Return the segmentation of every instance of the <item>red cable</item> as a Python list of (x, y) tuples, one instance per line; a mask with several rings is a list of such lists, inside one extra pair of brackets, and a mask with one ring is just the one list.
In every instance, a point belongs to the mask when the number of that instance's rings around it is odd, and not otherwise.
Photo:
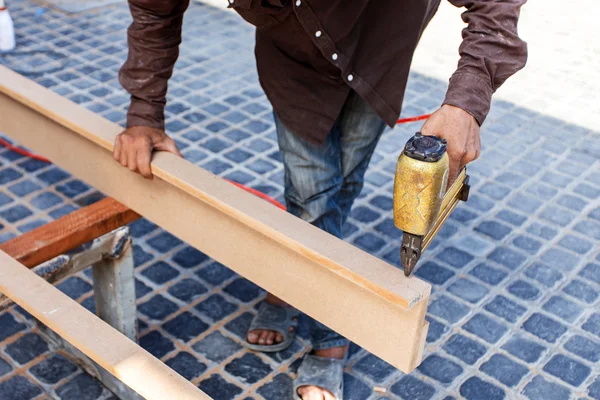
[(280, 203), (276, 200), (265, 194), (259, 191), (246, 186), (231, 180), (227, 179), (224, 179), (227, 181), (236, 186), (269, 202), (274, 205), (283, 210), (286, 210), (286, 207)]
[[(239, 183), (226, 179), (225, 180), (238, 187), (258, 197), (267, 201), (281, 209), (286, 211), (286, 207), (271, 197), (257, 190), (251, 188)], [(43, 157), (13, 145), (0, 137), (0, 145), (5, 147), (14, 152), (27, 157), (44, 162), (51, 163), (51, 161)], [(400, 119), (396, 122), (399, 124), (420, 121), (429, 118), (430, 114)]]
[(16, 146), (15, 146), (8, 142), (0, 138), (0, 145), (1, 145), (7, 148), (12, 151), (24, 156), (37, 160), (44, 162), (50, 163), (51, 162), (47, 159), (43, 157), (27, 151)]
[(398, 120), (397, 123), (398, 124), (413, 122), (419, 121), (427, 119), (432, 115), (430, 114), (427, 114), (423, 115), (414, 117), (404, 118)]

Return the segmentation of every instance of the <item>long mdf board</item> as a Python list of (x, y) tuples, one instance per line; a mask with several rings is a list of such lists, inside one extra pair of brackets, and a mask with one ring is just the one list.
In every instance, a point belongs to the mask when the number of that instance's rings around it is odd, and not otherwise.
[(121, 127), (77, 105), (0, 65), (0, 131), (51, 160), (62, 168), (120, 202), (265, 289), (288, 302), (403, 371), (410, 372), (419, 364), (427, 331), (425, 316), (431, 286), (415, 277), (406, 278), (401, 270), (289, 214), (217, 177), (187, 161), (167, 153), (157, 153), (152, 162), (152, 169), (156, 179), (149, 181), (127, 170), (113, 160), (112, 151), (115, 136), (121, 132)]
[(0, 250), (0, 291), (22, 307), (36, 318), (104, 368), (147, 400), (210, 400), (211, 398), (159, 360), (66, 295), (5, 253)]

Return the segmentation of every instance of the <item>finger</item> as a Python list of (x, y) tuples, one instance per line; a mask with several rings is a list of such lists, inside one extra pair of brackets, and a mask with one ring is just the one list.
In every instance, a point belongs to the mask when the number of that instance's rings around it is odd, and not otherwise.
[(117, 135), (115, 139), (114, 147), (113, 152), (113, 156), (115, 159), (116, 160), (120, 162), (121, 148), (122, 150), (121, 139), (121, 135)]
[(128, 150), (127, 157), (127, 168), (134, 172), (137, 172), (137, 150), (135, 147), (131, 146)]
[(128, 162), (129, 152), (130, 150), (125, 141), (123, 137), (122, 137), (120, 141), (121, 146), (120, 151), (119, 157), (119, 161), (122, 166), (126, 168), (128, 167)]
[(182, 156), (175, 142), (175, 141), (168, 137), (165, 138), (154, 147), (158, 150), (170, 152), (181, 157), (183, 157)]
[(140, 173), (144, 178), (148, 179), (152, 179), (153, 177), (151, 169), (151, 164), (152, 150), (150, 146), (145, 146), (142, 148), (138, 149), (137, 154), (137, 166)]

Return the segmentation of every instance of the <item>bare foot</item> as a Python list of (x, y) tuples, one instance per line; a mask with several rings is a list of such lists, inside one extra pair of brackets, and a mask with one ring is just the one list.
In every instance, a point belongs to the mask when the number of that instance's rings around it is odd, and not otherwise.
[[(283, 335), (277, 332), (268, 330), (253, 330), (248, 333), (247, 337), (247, 341), (252, 344), (269, 345), (280, 343), (284, 340)], [(290, 305), (277, 297), (269, 293), (266, 298), (265, 301), (270, 304), (283, 307), (290, 307)], [(292, 332), (294, 331), (294, 327), (290, 327), (289, 331)]]
[[(302, 386), (297, 390), (302, 400), (335, 400), (335, 398), (331, 392), (322, 388), (315, 386)], [(349, 346), (344, 346), (323, 350), (318, 350), (314, 352), (314, 355), (321, 357), (340, 359), (346, 358), (345, 357)]]

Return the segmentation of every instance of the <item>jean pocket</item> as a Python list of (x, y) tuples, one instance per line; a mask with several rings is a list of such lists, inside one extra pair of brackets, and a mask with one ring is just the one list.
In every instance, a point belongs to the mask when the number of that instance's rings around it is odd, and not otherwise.
[(229, 8), (233, 8), (244, 20), (257, 27), (260, 27), (277, 22), (277, 21), (273, 16), (263, 12), (261, 5), (261, 0), (233, 0), (233, 2), (230, 1)]

